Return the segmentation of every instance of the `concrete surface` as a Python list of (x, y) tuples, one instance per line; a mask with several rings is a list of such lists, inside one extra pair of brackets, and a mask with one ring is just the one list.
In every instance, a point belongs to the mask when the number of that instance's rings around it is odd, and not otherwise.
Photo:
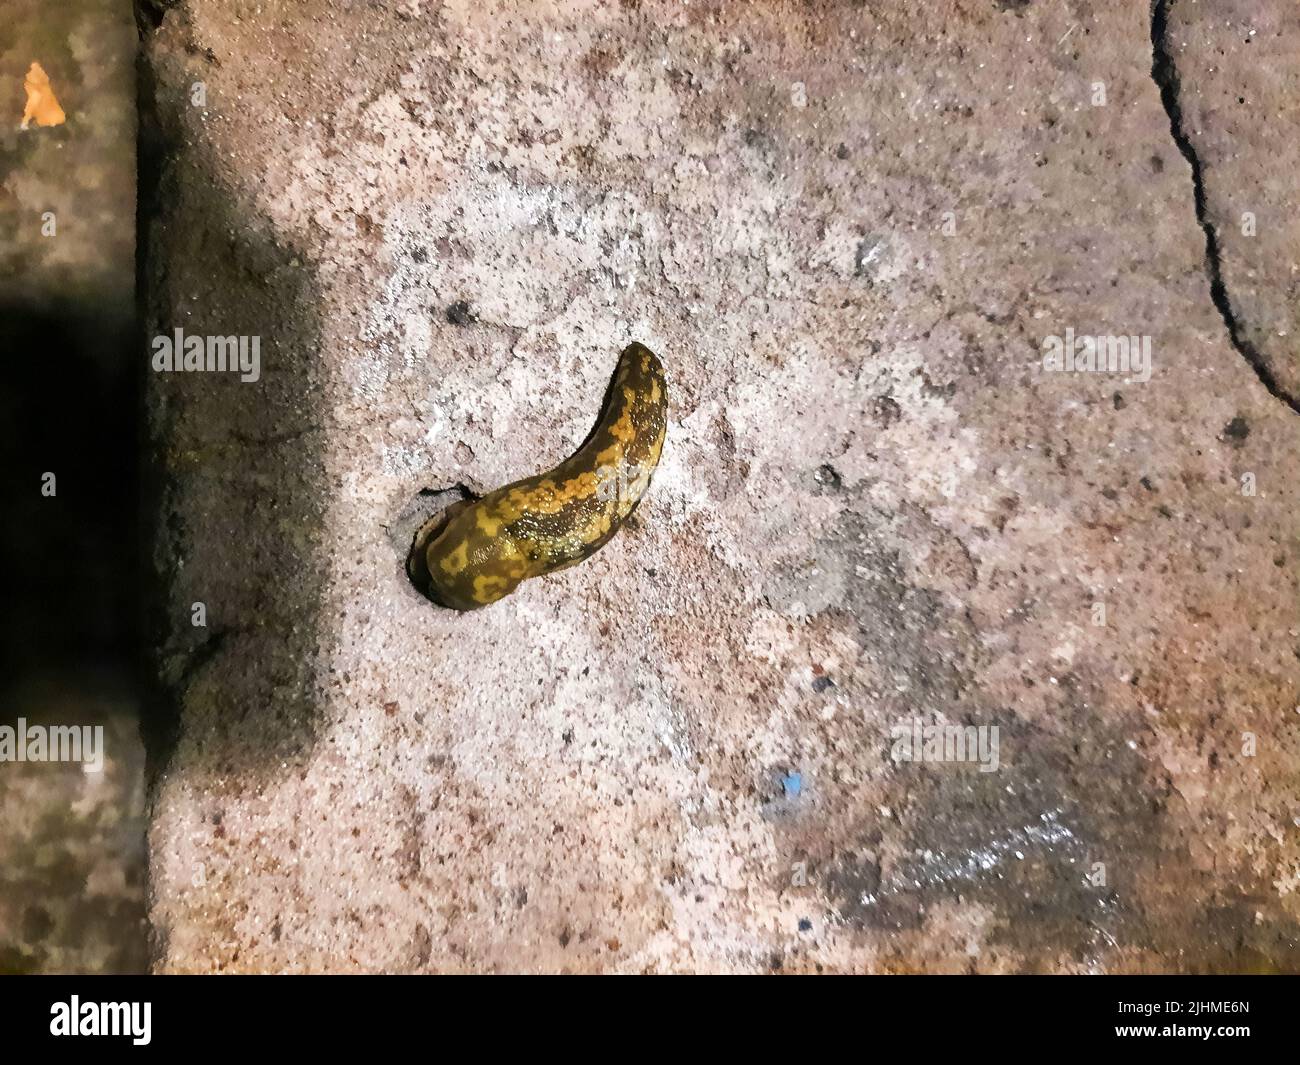
[[(5, 457), (5, 476), (0, 483), (0, 555), (5, 561), (0, 628), (0, 728), (16, 729), (19, 720), (59, 727), (103, 727), (106, 746), (103, 772), (87, 775), (77, 763), (0, 761), (0, 972), (140, 972), (148, 966), (145, 929), (144, 749), (139, 732), (140, 695), (134, 674), (139, 655), (138, 429), (140, 409), (134, 321), (136, 142), (135, 69), (137, 38), (129, 0), (78, 0), (57, 4), (5, 0), (0, 23), (0, 352), (7, 374), (0, 396), (0, 451)], [(34, 61), (45, 70), (67, 121), (20, 130), (26, 98), (23, 79)], [(45, 474), (55, 474), (54, 495), (43, 493)]]
[(1294, 251), (1300, 241), (1300, 221), (1294, 175), (1300, 163), (1300, 144), (1289, 133), (1300, 80), (1300, 68), (1292, 61), (1300, 16), (1293, 6), (1279, 1), (1183, 2), (1166, 5), (1167, 54), (1180, 83), (1177, 125), (1199, 169), (1201, 219), (1212, 233), (1211, 260), (1223, 285), (1218, 299), (1232, 329), (1237, 348), (1261, 369), (1266, 380), (1283, 401), (1300, 413), (1300, 326), (1296, 309), (1300, 304), (1300, 280)]
[[(129, 5), (122, 0), (81, 0), (53, 7), (30, 0), (9, 0), (0, 34), (0, 176), (0, 266), (5, 280), (0, 294), (9, 302), (43, 306), (68, 298), (99, 305), (109, 331), (124, 317), (129, 324), (133, 310), (134, 268), (135, 125), (134, 58), (136, 39)], [(33, 60), (42, 64), (69, 119), (59, 127), (19, 129), (25, 103), (24, 78)], [(45, 233), (46, 213), (54, 214), (54, 229)]]
[(0, 973), (138, 973), (147, 970), (144, 750), (139, 736), (138, 697), (116, 671), (83, 671), (68, 677), (41, 676), (5, 686), (3, 726), (14, 727), (18, 716), (30, 727), (101, 727), (103, 764), (98, 772), (86, 772), (81, 764), (66, 762), (6, 762), (0, 766), (0, 860)]
[[(1176, 139), (1152, 60), (1187, 28), (1164, 13), (1156, 49), (1145, 5), (564, 2), (190, 2), (150, 21), (145, 103), (158, 165), (148, 197), (148, 332), (260, 336), (262, 375), (156, 374), (149, 381), (153, 449), (165, 497), (155, 563), (171, 628), (158, 655), (177, 713), (153, 797), (150, 839), (155, 967), (160, 971), (1267, 971), (1300, 965), (1300, 727), (1295, 512), (1300, 423), (1235, 346), (1212, 294), (1191, 168)], [(673, 403), (663, 464), (634, 524), (593, 559), (470, 616), (433, 609), (403, 579), (404, 530), (429, 489), (487, 489), (555, 462), (587, 432), (618, 350), (635, 337), (664, 357)], [(894, 731), (919, 719), (999, 728), (999, 766), (896, 761)], [(1152, 374), (1045, 372), (1044, 339), (1066, 333), (1150, 336)], [(1183, 94), (1208, 75), (1175, 51)], [(1278, 304), (1286, 259), (1255, 280)], [(1272, 105), (1242, 121), (1276, 128)]]

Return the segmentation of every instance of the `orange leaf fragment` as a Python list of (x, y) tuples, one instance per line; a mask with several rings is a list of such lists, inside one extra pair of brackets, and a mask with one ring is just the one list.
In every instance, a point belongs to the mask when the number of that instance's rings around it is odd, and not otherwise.
[(49, 77), (39, 63), (33, 61), (24, 79), (24, 85), (27, 95), (27, 100), (20, 128), (27, 129), (33, 118), (37, 125), (43, 127), (64, 124), (66, 117), (51, 86)]

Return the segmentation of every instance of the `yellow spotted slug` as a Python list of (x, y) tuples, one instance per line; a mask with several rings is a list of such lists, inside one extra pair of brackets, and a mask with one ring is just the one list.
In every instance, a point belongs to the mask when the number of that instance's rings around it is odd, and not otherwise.
[(613, 537), (643, 497), (660, 457), (666, 431), (666, 387), (661, 361), (645, 346), (633, 342), (622, 352), (595, 427), (575, 453), (549, 471), (508, 484), (476, 500), (462, 503), (426, 523), (416, 538), (408, 571), (430, 598), (444, 606), (463, 611), (477, 609), (509, 595), (524, 580), (557, 571), (589, 557)]

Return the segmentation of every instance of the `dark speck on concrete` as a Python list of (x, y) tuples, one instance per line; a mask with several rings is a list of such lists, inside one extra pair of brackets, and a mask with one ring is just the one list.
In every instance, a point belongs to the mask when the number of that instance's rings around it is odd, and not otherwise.
[(1223, 431), (1225, 437), (1236, 444), (1244, 442), (1249, 435), (1250, 429), (1248, 422), (1243, 416), (1237, 414), (1225, 427)]
[(798, 925), (798, 930), (801, 932), (811, 931), (813, 927), (811, 920), (804, 918), (799, 920)]
[(829, 676), (817, 676), (812, 683), (812, 688), (814, 692), (821, 693), (834, 686), (834, 683)]
[(841, 489), (842, 484), (842, 478), (832, 465), (824, 464), (815, 471), (814, 478), (819, 486), (833, 491)]
[(873, 406), (873, 413), (877, 421), (886, 427), (893, 424), (901, 419), (902, 413), (900, 405), (890, 395), (882, 395), (875, 400)]
[(457, 301), (448, 307), (446, 313), (447, 320), (452, 324), (460, 326), (466, 326), (477, 322), (478, 318), (467, 301)]

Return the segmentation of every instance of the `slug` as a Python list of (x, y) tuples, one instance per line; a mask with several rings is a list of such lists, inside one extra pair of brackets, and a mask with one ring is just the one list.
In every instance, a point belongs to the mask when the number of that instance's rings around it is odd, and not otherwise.
[(480, 608), (511, 594), (523, 580), (559, 571), (594, 554), (616, 534), (645, 494), (660, 457), (666, 431), (666, 386), (661, 362), (646, 346), (633, 342), (622, 351), (595, 427), (573, 454), (551, 470), (508, 484), (475, 500), (463, 502), (425, 523), (416, 536), (407, 570), (429, 598), (443, 606), (462, 611)]

